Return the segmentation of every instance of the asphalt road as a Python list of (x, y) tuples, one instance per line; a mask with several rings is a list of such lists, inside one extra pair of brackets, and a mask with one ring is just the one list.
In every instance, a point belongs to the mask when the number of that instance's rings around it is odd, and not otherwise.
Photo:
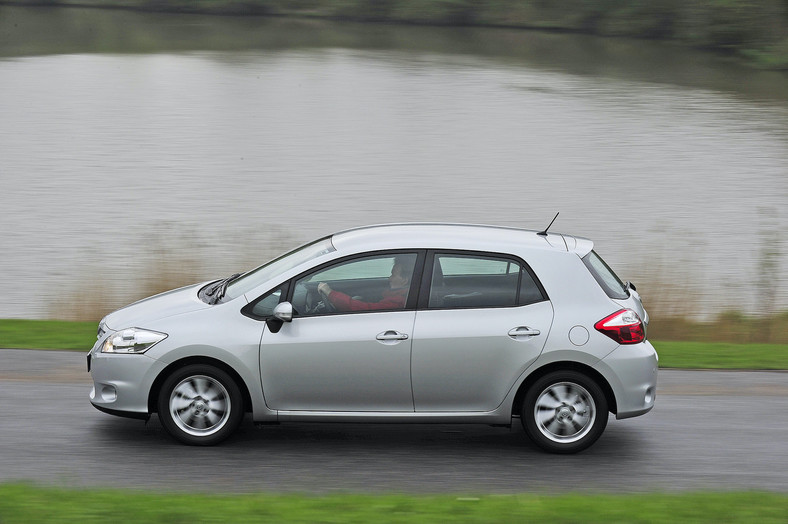
[(179, 445), (167, 437), (155, 416), (148, 422), (118, 418), (96, 411), (87, 400), (91, 382), (85, 370), (85, 353), (11, 350), (0, 350), (0, 482), (21, 480), (74, 487), (134, 488), (147, 490), (233, 492), (406, 492), (410, 493), (615, 492), (702, 490), (764, 490), (788, 492), (788, 373), (765, 372), (660, 371), (656, 409), (642, 417), (620, 421), (611, 418), (604, 436), (586, 452), (571, 456), (546, 455), (530, 445), (518, 424), (511, 429), (482, 426), (294, 424), (257, 428), (247, 419), (236, 436), (216, 448), (198, 448)]

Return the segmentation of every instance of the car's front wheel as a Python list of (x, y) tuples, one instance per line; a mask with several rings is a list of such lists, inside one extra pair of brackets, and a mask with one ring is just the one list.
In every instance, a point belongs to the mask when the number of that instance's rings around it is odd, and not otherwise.
[(576, 371), (567, 370), (549, 373), (535, 382), (526, 393), (523, 404), (521, 416), (524, 429), (533, 442), (544, 450), (555, 453), (576, 453), (589, 447), (600, 437), (606, 427), (608, 416), (608, 405), (604, 393), (598, 384), (586, 375)]
[(243, 402), (241, 392), (232, 377), (222, 370), (212, 366), (199, 364), (184, 367), (171, 374), (163, 383), (158, 399), (158, 414), (163, 427), (174, 437), (184, 443), (192, 445), (214, 445), (225, 439), (233, 433), (243, 418)]

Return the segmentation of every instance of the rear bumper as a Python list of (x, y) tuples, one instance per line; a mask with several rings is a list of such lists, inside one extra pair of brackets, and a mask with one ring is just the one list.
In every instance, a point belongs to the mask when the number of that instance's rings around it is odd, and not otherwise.
[(656, 397), (658, 366), (658, 355), (650, 342), (645, 341), (639, 344), (625, 345), (620, 346), (594, 366), (607, 380), (612, 389), (615, 396), (617, 405), (616, 418), (621, 419), (634, 417), (645, 414), (653, 408)]

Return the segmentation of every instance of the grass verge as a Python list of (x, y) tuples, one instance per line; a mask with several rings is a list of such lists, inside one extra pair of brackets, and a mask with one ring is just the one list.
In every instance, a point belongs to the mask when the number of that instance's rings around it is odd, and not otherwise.
[(660, 361), (660, 368), (724, 369), (783, 370), (788, 369), (788, 344), (763, 344), (755, 343), (749, 344), (706, 342), (657, 341), (652, 342), (658, 353)]
[[(659, 354), (661, 368), (728, 369), (756, 369), (763, 370), (776, 369), (783, 370), (788, 369), (788, 344), (735, 343), (668, 341), (652, 341)], [(95, 341), (97, 324), (93, 322), (78, 322), (47, 320), (0, 319), (0, 348), (87, 350), (92, 347)]]
[(0, 523), (58, 522), (81, 523), (117, 521), (126, 523), (265, 522), (455, 522), (605, 522), (649, 523), (654, 522), (737, 522), (782, 523), (788, 521), (788, 495), (762, 492), (602, 495), (523, 495), (459, 497), (455, 495), (423, 496), (391, 495), (340, 495), (318, 496), (258, 494), (248, 495), (158, 494), (103, 490), (79, 490), (36, 487), (24, 484), (0, 484)]
[(94, 322), (80, 322), (52, 320), (0, 319), (0, 348), (41, 349), (88, 350), (95, 344), (98, 324)]

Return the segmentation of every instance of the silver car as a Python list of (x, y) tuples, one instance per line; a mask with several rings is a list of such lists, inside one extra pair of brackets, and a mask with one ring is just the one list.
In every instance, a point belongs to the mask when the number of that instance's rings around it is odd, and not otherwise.
[(97, 342), (88, 355), (88, 367), (94, 383), (89, 399), (97, 409), (111, 414), (145, 419), (155, 412), (170, 435), (187, 444), (211, 446), (229, 437), (247, 412), (255, 422), (331, 422), (476, 423), (508, 426), (518, 417), (532, 442), (550, 452), (571, 453), (585, 449), (601, 437), (611, 412), (618, 420), (645, 414), (654, 406), (658, 357), (645, 335), (649, 318), (633, 285), (623, 283), (594, 251), (591, 240), (567, 235), (490, 226), (433, 224), (404, 224), (366, 227), (344, 231), (309, 243), (249, 272), (160, 294), (108, 314), (100, 323)]

